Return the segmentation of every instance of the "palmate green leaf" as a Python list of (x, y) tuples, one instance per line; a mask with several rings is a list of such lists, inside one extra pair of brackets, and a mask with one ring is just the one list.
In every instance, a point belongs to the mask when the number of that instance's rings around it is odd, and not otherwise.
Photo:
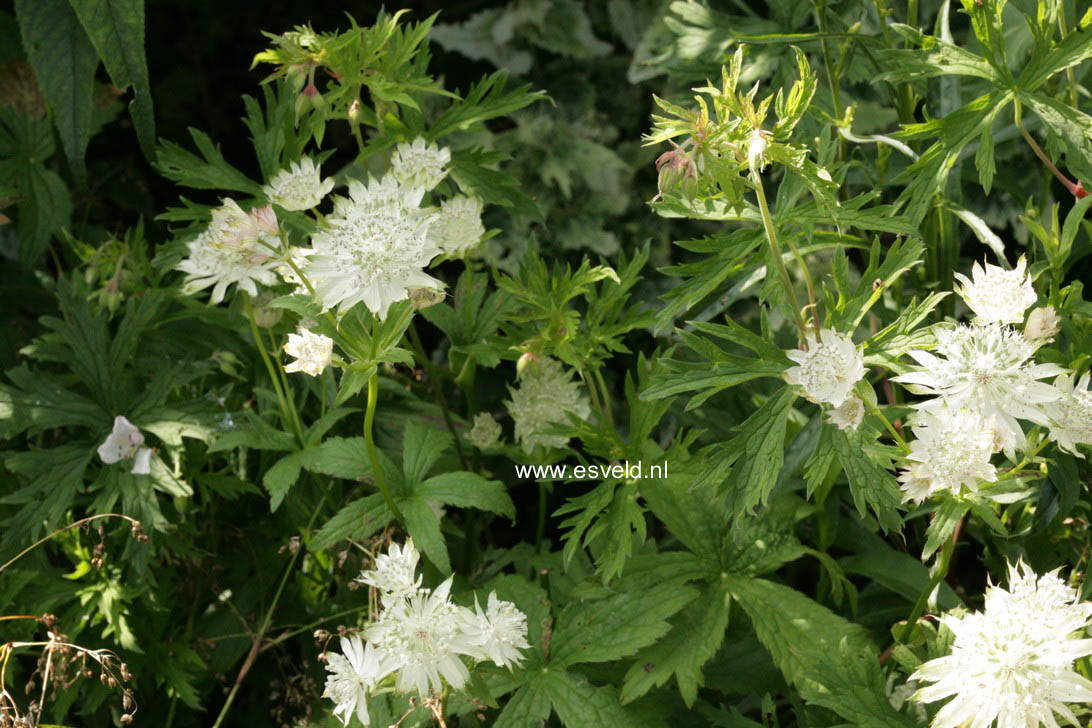
[(0, 538), (0, 553), (10, 553), (28, 540), (36, 539), (45, 527), (57, 527), (83, 485), (84, 473), (91, 460), (94, 450), (86, 444), (72, 443), (55, 448), (9, 453), (4, 456), (4, 463), (7, 469), (26, 478), (28, 482), (12, 493), (0, 498), (0, 504), (21, 506), (12, 516), (3, 522)]
[(621, 692), (621, 703), (627, 704), (647, 693), (653, 687), (660, 687), (674, 675), (686, 706), (692, 707), (703, 679), (701, 668), (718, 650), (724, 639), (729, 617), (730, 593), (721, 585), (712, 585), (673, 619), (673, 628), (663, 639), (639, 652), (625, 677)]
[(293, 436), (272, 426), (251, 410), (245, 410), (245, 425), (237, 425), (235, 429), (224, 433), (207, 449), (211, 453), (231, 449), (237, 447), (245, 447), (262, 450), (289, 451), (295, 450), (297, 443)]
[(426, 134), (427, 139), (434, 141), (457, 131), (464, 131), (487, 120), (508, 115), (535, 102), (546, 98), (545, 91), (532, 91), (530, 84), (519, 86), (509, 91), (505, 90), (508, 77), (507, 71), (502, 69), (484, 77), (470, 88), (465, 97), (452, 105), (431, 125)]
[(778, 378), (784, 369), (784, 365), (764, 361), (750, 357), (736, 356), (724, 353), (719, 355), (715, 361), (685, 361), (662, 357), (656, 361), (649, 383), (640, 393), (641, 400), (656, 400), (686, 392), (701, 391), (688, 402), (687, 409), (692, 409), (720, 391), (754, 379), (765, 377)]
[(698, 458), (684, 459), (678, 450), (669, 450), (664, 456), (671, 464), (672, 477), (670, 481), (650, 478), (641, 481), (641, 494), (653, 513), (691, 552), (706, 559), (711, 563), (718, 563), (721, 543), (728, 523), (728, 515), (720, 502), (713, 485), (699, 483), (706, 469), (705, 460)]
[(422, 554), (427, 558), (444, 574), (452, 572), (450, 560), (441, 530), (441, 519), (432, 506), (424, 497), (414, 496), (395, 499), (405, 519), (404, 525)]
[(947, 498), (942, 501), (939, 508), (935, 512), (926, 531), (926, 542), (922, 550), (921, 557), (923, 562), (933, 555), (945, 541), (951, 539), (957, 526), (970, 509), (970, 505), (966, 501), (953, 498)]
[(6, 376), (14, 386), (0, 384), (0, 436), (11, 437), (25, 430), (31, 436), (46, 430), (59, 427), (84, 427), (107, 430), (110, 425), (109, 415), (95, 402), (65, 388), (48, 376), (31, 370), (24, 365), (6, 372)]
[(416, 420), (412, 420), (406, 423), (403, 435), (402, 451), (403, 473), (407, 484), (412, 487), (421, 482), (444, 451), (452, 447), (453, 439), (449, 432), (425, 425)]
[(886, 531), (898, 531), (903, 523), (898, 511), (901, 501), (901, 492), (897, 482), (889, 470), (874, 462), (864, 450), (867, 436), (863, 427), (848, 433), (829, 425), (830, 443), (849, 482), (850, 491), (859, 515), (864, 518), (868, 507), (874, 512), (882, 528)]
[(812, 686), (811, 673), (822, 669), (843, 641), (855, 650), (872, 650), (871, 645), (863, 628), (846, 620), (791, 587), (765, 580), (737, 575), (727, 575), (725, 579), (728, 591), (748, 615), (759, 639), (765, 646), (788, 682), (802, 689)]
[(909, 42), (921, 49), (879, 49), (874, 51), (886, 70), (880, 75), (880, 79), (895, 82), (905, 82), (941, 76), (970, 76), (997, 83), (1001, 80), (996, 70), (988, 60), (970, 51), (932, 36), (928, 36), (917, 29), (901, 23), (893, 23), (889, 26)]
[(262, 482), (270, 496), (270, 512), (276, 512), (288, 492), (297, 481), (301, 471), (301, 453), (296, 452), (285, 455), (265, 472)]
[(54, 121), (73, 175), (80, 184), (86, 184), (85, 152), (91, 132), (92, 103), (94, 76), (99, 61), (95, 49), (67, 0), (16, 0), (15, 7), (24, 47), (38, 83), (52, 111)]
[(504, 516), (511, 520), (515, 520), (515, 507), (502, 482), (494, 480), (489, 480), (473, 472), (459, 471), (439, 474), (428, 479), (414, 487), (415, 492), (427, 499), (462, 508), (474, 508)]
[(1082, 180), (1092, 180), (1092, 117), (1064, 103), (1043, 94), (1021, 92), (1018, 97), (1020, 101), (1030, 107), (1061, 142), (1066, 152), (1066, 165)]
[(163, 141), (155, 158), (155, 166), (164, 176), (180, 185), (197, 189), (230, 190), (256, 196), (262, 195), (261, 186), (226, 161), (219, 149), (205, 133), (190, 126), (189, 131), (201, 155), (199, 156), (170, 141)]
[(1073, 30), (1052, 48), (1048, 40), (1034, 44), (1032, 55), (1017, 80), (1017, 86), (1022, 89), (1034, 90), (1039, 88), (1053, 75), (1071, 67), (1075, 66), (1092, 57), (1092, 29), (1080, 28)]
[(508, 156), (501, 152), (481, 149), (462, 149), (452, 151), (450, 164), (451, 176), (464, 192), (479, 196), (486, 204), (494, 204), (511, 209), (513, 213), (526, 217), (530, 220), (540, 222), (544, 221), (543, 213), (535, 201), (522, 190), (518, 181), (513, 177), (493, 168), (499, 163), (509, 160)]
[(592, 686), (585, 677), (568, 671), (551, 669), (549, 672), (543, 671), (546, 677), (543, 682), (545, 692), (562, 723), (568, 728), (583, 728), (587, 726), (593, 726), (605, 728), (633, 728), (634, 718), (620, 706), (617, 689), (612, 686)]
[(67, 186), (59, 175), (41, 164), (19, 164), (6, 171), (11, 173), (10, 180), (22, 196), (18, 209), (17, 231), (20, 243), (19, 248), (20, 261), (24, 267), (32, 267), (45, 252), (52, 237), (69, 225), (73, 208), (72, 198)]
[(812, 665), (805, 673), (799, 685), (802, 697), (809, 703), (830, 709), (856, 726), (867, 726), (871, 728), (917, 728), (918, 722), (896, 711), (889, 702), (883, 671), (873, 651), (868, 647), (852, 646), (847, 638), (839, 643), (833, 651), (804, 656), (804, 660)]
[(134, 129), (145, 157), (150, 161), (155, 159), (155, 126), (149, 78), (144, 47), (145, 8), (143, 0), (68, 0), (103, 62), (115, 86), (120, 89), (134, 87), (134, 97), (130, 105)]
[(360, 541), (366, 539), (384, 527), (393, 518), (381, 494), (376, 493), (351, 502), (345, 506), (319, 529), (309, 547), (317, 551), (330, 548), (342, 540), (347, 539)]

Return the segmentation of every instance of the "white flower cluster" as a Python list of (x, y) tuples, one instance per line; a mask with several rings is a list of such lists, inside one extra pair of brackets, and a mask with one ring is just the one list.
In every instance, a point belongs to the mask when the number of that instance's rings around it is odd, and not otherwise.
[(310, 157), (303, 157), (297, 162), (293, 162), (289, 169), (279, 171), (262, 190), (268, 199), (286, 210), (293, 211), (309, 210), (319, 205), (323, 198), (332, 190), (335, 181), (331, 178), (322, 179), (319, 168)]
[(581, 390), (580, 384), (572, 380), (572, 372), (565, 370), (560, 362), (547, 356), (528, 361), (519, 376), (519, 387), (508, 389), (512, 399), (506, 402), (506, 406), (513, 419), (515, 437), (526, 453), (531, 454), (536, 447), (555, 448), (566, 447), (570, 437), (551, 433), (555, 428), (568, 423), (568, 415), (572, 414), (582, 419), (590, 416), (590, 407)]
[(415, 574), (420, 555), (410, 539), (403, 546), (393, 545), (387, 554), (378, 556), (375, 569), (363, 572), (359, 581), (373, 587), (379, 592), (383, 609), (377, 620), (364, 631), (367, 644), (358, 636), (340, 639), (344, 655), (328, 654), (325, 695), (336, 703), (334, 714), (340, 716), (346, 725), (354, 714), (364, 726), (370, 725), (367, 703), (368, 696), (382, 684), (393, 683), (394, 690), (403, 693), (416, 693), (423, 698), (441, 694), (447, 686), (455, 690), (461, 689), (470, 677), (464, 657), (476, 662), (491, 661), (498, 666), (510, 668), (522, 660), (520, 649), (528, 648), (526, 616), (513, 604), (499, 599), (491, 592), (485, 611), (476, 599), (473, 611), (450, 601), (451, 577), (434, 590), (420, 587), (421, 577)]
[(828, 414), (828, 421), (843, 430), (856, 428), (862, 420), (865, 412), (864, 402), (852, 392), (855, 384), (866, 375), (863, 358), (849, 336), (841, 334), (833, 329), (822, 329), (817, 336), (809, 332), (806, 337), (806, 349), (789, 350), (785, 354), (798, 365), (786, 369), (782, 375), (787, 383), (800, 387), (805, 398), (818, 404), (828, 403), (833, 407)]
[(931, 725), (935, 728), (955, 728), (959, 726), (986, 728), (996, 722), (997, 728), (1038, 728), (1042, 725), (1058, 728), (1055, 712), (1075, 725), (1080, 724), (1066, 703), (1092, 701), (1092, 683), (1072, 669), (1074, 660), (1092, 654), (1092, 640), (1083, 638), (1092, 613), (1092, 604), (1079, 601), (1077, 593), (1054, 573), (1039, 576), (1022, 563), (1009, 569), (1009, 588), (988, 587), (983, 612), (944, 615), (940, 620), (955, 636), (950, 655), (924, 662), (911, 677), (912, 681), (933, 683), (919, 690), (913, 698), (924, 703), (953, 698), (939, 710)]
[[(998, 479), (990, 458), (1001, 449), (1011, 459), (1028, 444), (1021, 420), (1046, 428), (1060, 447), (1075, 453), (1078, 443), (1092, 443), (1092, 397), (1087, 390), (1087, 377), (1076, 387), (1070, 374), (1057, 364), (1035, 363), (1034, 353), (1058, 331), (1058, 316), (1050, 306), (1033, 310), (1022, 332), (1011, 326), (1024, 321), (1025, 311), (1037, 301), (1024, 258), (1009, 272), (997, 266), (974, 264), (973, 280), (957, 275), (963, 286), (958, 291), (977, 318), (973, 322), (938, 331), (936, 353), (915, 350), (908, 353), (921, 368), (893, 378), (913, 393), (933, 396), (917, 406), (918, 412), (912, 424), (917, 440), (911, 443), (907, 466), (900, 475), (906, 500), (921, 502), (942, 489), (958, 494), (965, 488), (975, 492), (980, 482)], [(1054, 376), (1054, 383), (1040, 381)]]

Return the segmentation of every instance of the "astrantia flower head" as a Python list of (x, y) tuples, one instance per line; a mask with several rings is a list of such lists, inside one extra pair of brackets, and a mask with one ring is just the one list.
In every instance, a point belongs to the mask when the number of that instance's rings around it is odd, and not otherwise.
[(1092, 701), (1092, 683), (1072, 669), (1074, 660), (1092, 653), (1092, 640), (1081, 638), (1092, 612), (1092, 604), (1078, 602), (1076, 593), (1053, 573), (1039, 576), (1022, 564), (1009, 570), (1009, 589), (988, 587), (983, 612), (944, 615), (940, 620), (955, 635), (950, 655), (924, 662), (911, 677), (920, 682), (934, 683), (917, 692), (915, 699), (926, 703), (953, 698), (936, 713), (933, 728), (986, 728), (995, 724), (1000, 728), (1038, 728), (1042, 725), (1057, 727), (1055, 712), (1078, 724), (1067, 703)]
[(495, 592), (491, 592), (484, 613), (476, 597), (474, 611), (463, 610), (464, 623), (463, 630), (467, 637), (466, 641), (471, 649), (471, 656), (478, 660), (492, 660), (497, 666), (510, 668), (521, 661), (523, 656), (518, 649), (531, 647), (526, 641), (527, 631), (526, 616), (512, 603), (498, 599)]
[(565, 371), (560, 361), (547, 357), (539, 357), (526, 364), (521, 371), (517, 388), (508, 388), (512, 399), (505, 404), (515, 423), (515, 436), (526, 453), (532, 453), (537, 446), (552, 448), (565, 447), (570, 439), (565, 435), (549, 434), (551, 430), (568, 422), (568, 413), (583, 419), (590, 415), (590, 407), (581, 390), (580, 384), (572, 380), (572, 371)]
[(1064, 450), (1083, 458), (1076, 447), (1080, 444), (1092, 445), (1092, 391), (1088, 390), (1091, 373), (1086, 372), (1075, 385), (1073, 376), (1066, 374), (1058, 377), (1053, 384), (1062, 396), (1056, 401), (1045, 405), (1044, 409), (1049, 419), (1050, 437)]
[(133, 465), (131, 470), (133, 474), (149, 474), (152, 449), (143, 446), (144, 440), (143, 433), (125, 417), (120, 415), (115, 417), (112, 432), (96, 450), (103, 463), (108, 464), (113, 464), (123, 460), (133, 460)]
[(348, 638), (342, 637), (340, 641), (343, 655), (331, 652), (327, 654), (326, 668), (331, 674), (327, 677), (324, 696), (333, 700), (336, 706), (333, 712), (347, 726), (354, 713), (364, 726), (371, 725), (367, 705), (368, 694), (390, 671), (383, 668), (381, 653), (370, 643), (364, 646), (359, 635), (354, 635)]
[(400, 600), (394, 601), (367, 630), (367, 637), (386, 654), (390, 668), (397, 671), (396, 688), (400, 693), (416, 692), (424, 698), (443, 692), (445, 682), (456, 690), (461, 689), (469, 677), (469, 671), (458, 655), (470, 653), (471, 648), (461, 627), (465, 619), (461, 612), (467, 611), (449, 600), (451, 577), (433, 592), (424, 590)]
[(865, 374), (863, 359), (850, 338), (832, 329), (822, 329), (818, 337), (810, 333), (806, 336), (807, 350), (791, 350), (786, 352), (788, 358), (799, 364), (784, 371), (782, 376), (790, 384), (800, 386), (806, 399), (816, 403), (828, 403), (836, 407), (842, 405), (855, 385)]
[(432, 190), (447, 174), (445, 167), (450, 161), (451, 157), (450, 149), (427, 143), (424, 138), (418, 137), (411, 143), (402, 143), (397, 146), (391, 158), (391, 172), (398, 181), (409, 187), (418, 188), (424, 191)]
[(305, 156), (297, 162), (293, 162), (289, 169), (279, 171), (262, 189), (266, 197), (286, 210), (297, 211), (307, 210), (316, 207), (333, 188), (335, 181), (331, 178), (322, 179), (319, 166), (309, 157)]
[(1010, 271), (987, 263), (984, 268), (975, 262), (972, 269), (973, 281), (958, 272), (954, 276), (964, 285), (957, 291), (981, 322), (985, 323), (1018, 324), (1023, 321), (1026, 309), (1036, 303), (1037, 298), (1030, 277), (1026, 272), (1026, 260), (1022, 255), (1015, 269)]
[(228, 286), (235, 284), (252, 296), (258, 296), (257, 284), (274, 285), (278, 279), (273, 271), (277, 264), (275, 252), (280, 246), (275, 217), (269, 208), (261, 208), (246, 214), (232, 199), (225, 199), (223, 205), (212, 212), (212, 220), (208, 228), (189, 243), (189, 256), (178, 263), (177, 268), (186, 273), (183, 291), (190, 294), (214, 285), (210, 303), (217, 304), (223, 300)]
[(451, 256), (460, 256), (477, 246), (486, 232), (481, 220), (482, 208), (482, 201), (476, 197), (458, 196), (441, 202), (441, 215), (430, 228), (429, 236), (443, 252)]
[(977, 493), (979, 481), (995, 482), (997, 478), (996, 470), (990, 461), (998, 446), (994, 422), (969, 409), (952, 409), (943, 404), (937, 407), (919, 411), (912, 427), (915, 438), (910, 444), (910, 453), (905, 457), (911, 464), (899, 475), (905, 499), (919, 503), (941, 490), (948, 490), (957, 496), (964, 488)]
[(285, 366), (285, 372), (294, 372), (301, 371), (311, 376), (319, 376), (332, 361), (333, 340), (323, 335), (314, 333), (301, 327), (297, 333), (289, 334), (287, 342), (284, 346), (284, 350), (287, 355), (294, 357), (297, 360)]
[[(1037, 380), (1066, 372), (1055, 364), (1035, 364), (1031, 358), (1038, 347), (1011, 328), (997, 323), (983, 324), (978, 323), (939, 330), (936, 335), (940, 357), (926, 351), (912, 351), (908, 354), (923, 368), (892, 379), (906, 385), (911, 392), (944, 397), (954, 408), (967, 407), (995, 420), (1003, 435), (1006, 454), (1025, 444), (1026, 438), (1017, 420), (1026, 420), (1042, 425), (1049, 424), (1044, 406), (1061, 398), (1061, 394), (1055, 387)], [(934, 406), (932, 402), (922, 406)]]
[(836, 426), (841, 430), (856, 430), (863, 420), (865, 412), (865, 404), (861, 398), (852, 394), (846, 398), (842, 404), (830, 410), (827, 417), (827, 422)]
[(376, 556), (374, 569), (362, 572), (357, 581), (376, 588), (379, 592), (384, 605), (388, 605), (419, 592), (422, 578), (414, 573), (421, 555), (414, 545), (412, 539), (407, 539), (404, 545), (392, 544), (387, 553)]
[(501, 427), (489, 413), (480, 412), (475, 416), (472, 427), (468, 434), (468, 438), (473, 445), (482, 450), (488, 449), (497, 445), (501, 434)]
[(367, 185), (354, 180), (349, 187), (350, 198), (336, 198), (334, 213), (326, 218), (326, 227), (311, 238), (315, 253), (310, 259), (305, 274), (314, 286), (316, 298), (325, 310), (336, 306), (343, 312), (360, 301), (381, 318), (385, 317), (391, 304), (408, 298), (411, 290), (421, 287), (443, 288), (443, 283), (422, 271), (439, 251), (426, 235), (435, 216), (420, 209), (422, 190), (403, 187), (390, 175), (378, 181), (373, 180)]

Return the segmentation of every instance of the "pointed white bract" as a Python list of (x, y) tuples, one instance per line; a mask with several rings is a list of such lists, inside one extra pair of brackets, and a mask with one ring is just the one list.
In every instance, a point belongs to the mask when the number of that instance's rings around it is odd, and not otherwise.
[(401, 184), (426, 191), (431, 190), (442, 181), (447, 174), (446, 165), (450, 162), (451, 156), (450, 149), (427, 143), (424, 138), (418, 137), (411, 143), (402, 143), (397, 146), (391, 157), (391, 173)]
[(924, 663), (910, 678), (921, 683), (933, 683), (917, 691), (914, 699), (928, 703), (950, 699), (934, 717), (932, 728), (989, 728), (1021, 728), (1058, 727), (1055, 713), (1078, 725), (1067, 703), (1092, 701), (1092, 683), (1073, 669), (1073, 661), (1092, 653), (1092, 640), (1082, 638), (1092, 613), (1092, 604), (1080, 602), (1076, 593), (1054, 573), (1039, 576), (1023, 563), (1009, 568), (1009, 590), (994, 586), (987, 589), (983, 612), (944, 615), (940, 621), (955, 635), (950, 654)]
[(1024, 321), (1024, 312), (1038, 300), (1030, 277), (1026, 272), (1026, 259), (1021, 257), (1016, 267), (1010, 271), (987, 263), (984, 268), (976, 261), (972, 269), (972, 280), (959, 272), (954, 275), (963, 285), (957, 291), (981, 323), (1018, 324)]
[(806, 336), (807, 350), (789, 350), (785, 354), (798, 365), (787, 369), (783, 372), (783, 378), (790, 384), (801, 387), (804, 397), (815, 403), (828, 403), (836, 407), (840, 407), (849, 395), (857, 381), (864, 377), (865, 369), (861, 355), (849, 337), (831, 329), (822, 329), (818, 337), (810, 333)]
[(404, 545), (392, 544), (387, 553), (376, 556), (374, 569), (362, 572), (356, 581), (376, 588), (379, 592), (383, 605), (389, 605), (417, 593), (420, 589), (422, 577), (414, 574), (421, 555), (413, 543), (413, 539), (407, 539)]
[(555, 448), (566, 447), (570, 438), (563, 435), (550, 434), (554, 428), (568, 423), (568, 415), (572, 414), (582, 419), (589, 417), (590, 408), (579, 383), (572, 380), (572, 372), (565, 370), (560, 362), (548, 357), (540, 357), (528, 363), (519, 375), (519, 386), (515, 388), (509, 387), (511, 399), (505, 403), (515, 425), (515, 437), (526, 453), (531, 454), (536, 447)]
[(457, 257), (463, 255), (478, 245), (486, 232), (481, 220), (482, 208), (482, 201), (476, 197), (459, 196), (442, 201), (440, 216), (430, 228), (429, 235), (439, 249), (449, 256)]
[[(1054, 386), (1037, 380), (1066, 373), (1064, 369), (1054, 364), (1036, 364), (1032, 357), (1038, 346), (1013, 329), (997, 323), (981, 324), (976, 323), (941, 330), (936, 334), (940, 356), (924, 351), (912, 351), (908, 353), (922, 368), (894, 378), (912, 392), (944, 398), (952, 408), (968, 408), (996, 421), (1007, 454), (1025, 446), (1026, 439), (1018, 419), (1046, 426), (1049, 420), (1044, 406), (1061, 398), (1061, 394)], [(936, 407), (937, 400), (931, 400), (919, 407)]]
[(120, 415), (115, 417), (112, 430), (106, 439), (97, 449), (97, 453), (104, 464), (113, 464), (126, 460), (133, 460), (131, 472), (138, 475), (145, 475), (150, 474), (152, 449), (143, 446), (144, 440), (144, 434), (125, 417)]
[(414, 288), (443, 289), (444, 283), (426, 274), (423, 270), (440, 251), (428, 238), (428, 230), (437, 214), (419, 208), (423, 192), (422, 188), (402, 186), (391, 174), (380, 180), (372, 180), (368, 185), (353, 180), (349, 186), (349, 198), (336, 198), (333, 214), (326, 218), (326, 227), (311, 237), (315, 253), (310, 257), (305, 274), (314, 287), (316, 299), (325, 311), (335, 307), (342, 313), (361, 301), (382, 320), (393, 303), (407, 299)]
[(995, 421), (967, 408), (953, 409), (943, 403), (936, 407), (920, 410), (912, 427), (915, 438), (910, 444), (910, 452), (905, 458), (911, 463), (899, 475), (905, 500), (920, 503), (939, 491), (946, 490), (957, 496), (965, 489), (976, 493), (980, 481), (993, 482), (997, 480), (996, 469), (990, 462), (992, 456), (999, 448)]
[(526, 616), (512, 603), (498, 599), (495, 592), (490, 592), (485, 612), (475, 597), (475, 611), (463, 610), (464, 623), (462, 627), (472, 657), (479, 660), (490, 660), (500, 667), (511, 667), (520, 663), (523, 657), (519, 649), (531, 647), (526, 641), (527, 631)]
[(1067, 374), (1059, 376), (1053, 384), (1061, 395), (1059, 399), (1046, 405), (1044, 409), (1048, 418), (1050, 438), (1056, 442), (1060, 448), (1079, 457), (1085, 457), (1078, 450), (1078, 445), (1092, 445), (1092, 393), (1089, 389), (1090, 373), (1086, 372), (1075, 384), (1072, 375)]
[(180, 261), (176, 267), (187, 274), (184, 283), (183, 292), (191, 295), (212, 285), (211, 303), (217, 304), (223, 301), (228, 287), (233, 283), (253, 297), (258, 295), (257, 284), (272, 285), (278, 281), (274, 269), (277, 265), (276, 252), (281, 245), (276, 220), (271, 208), (259, 208), (248, 213), (242, 210), (234, 200), (225, 199), (221, 207), (213, 210), (210, 226), (188, 244), (189, 256)]
[(285, 366), (285, 372), (303, 372), (311, 376), (319, 376), (332, 360), (333, 340), (323, 335), (314, 333), (301, 327), (297, 333), (289, 334), (288, 340), (284, 346), (284, 353), (297, 359)]
[(334, 180), (330, 178), (321, 178), (320, 167), (309, 157), (304, 156), (297, 162), (293, 162), (289, 169), (278, 171), (262, 189), (268, 199), (286, 210), (295, 211), (309, 210), (319, 205), (322, 200), (334, 187)]

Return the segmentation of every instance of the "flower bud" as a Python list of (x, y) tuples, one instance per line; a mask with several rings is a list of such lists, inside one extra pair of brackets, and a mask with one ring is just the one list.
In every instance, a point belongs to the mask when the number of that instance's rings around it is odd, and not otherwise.
[(1052, 341), (1054, 335), (1060, 330), (1060, 319), (1052, 305), (1033, 309), (1029, 315), (1024, 328), (1024, 337), (1030, 341), (1041, 341), (1045, 343)]
[(414, 309), (418, 310), (430, 307), (444, 300), (445, 296), (444, 292), (438, 289), (426, 287), (421, 287), (410, 291), (409, 296)]
[(517, 376), (521, 376), (528, 365), (538, 360), (537, 357), (533, 352), (524, 352), (518, 360), (516, 366)]
[(361, 116), (361, 105), (359, 99), (354, 99), (348, 109), (348, 120), (351, 125), (355, 126), (359, 125)]
[(765, 155), (768, 145), (768, 141), (766, 133), (760, 128), (755, 128), (751, 135), (748, 147), (747, 156), (748, 166), (755, 175), (760, 174), (764, 168), (766, 163)]

